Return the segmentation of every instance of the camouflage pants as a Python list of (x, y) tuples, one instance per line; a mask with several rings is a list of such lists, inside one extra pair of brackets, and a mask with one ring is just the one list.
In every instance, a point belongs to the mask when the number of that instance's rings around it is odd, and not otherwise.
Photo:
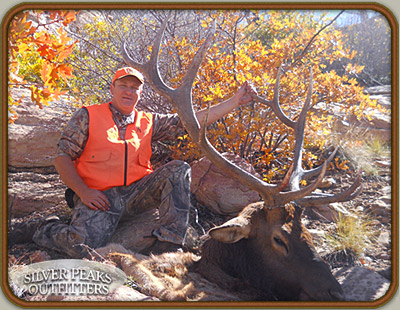
[(33, 240), (38, 245), (56, 250), (72, 257), (79, 258), (87, 255), (88, 247), (95, 249), (104, 246), (110, 242), (120, 243), (129, 249), (140, 252), (150, 247), (157, 240), (164, 241), (180, 245), (183, 243), (187, 229), (190, 203), (190, 186), (191, 174), (190, 167), (187, 163), (180, 161), (172, 161), (156, 170), (151, 174), (128, 186), (114, 187), (104, 192), (107, 196), (111, 204), (110, 211), (93, 211), (83, 204), (77, 195), (74, 196), (74, 207), (72, 219), (69, 225), (59, 222), (51, 222), (41, 227), (34, 233)]

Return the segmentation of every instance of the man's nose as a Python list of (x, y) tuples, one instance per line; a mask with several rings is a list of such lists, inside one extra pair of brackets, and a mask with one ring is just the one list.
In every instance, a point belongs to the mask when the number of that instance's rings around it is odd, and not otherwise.
[(130, 88), (126, 88), (128, 89), (125, 89), (125, 93), (131, 95), (133, 94), (134, 90)]

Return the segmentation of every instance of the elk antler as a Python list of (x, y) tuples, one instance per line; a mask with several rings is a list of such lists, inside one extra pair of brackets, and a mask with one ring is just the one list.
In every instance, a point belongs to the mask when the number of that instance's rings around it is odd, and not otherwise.
[[(162, 38), (168, 22), (168, 17), (162, 24), (156, 36), (149, 61), (144, 64), (140, 64), (134, 61), (130, 56), (124, 43), (122, 51), (123, 58), (128, 65), (142, 71), (152, 87), (156, 91), (161, 95), (167, 98), (175, 108), (185, 128), (193, 140), (199, 147), (206, 157), (217, 166), (248, 187), (258, 192), (264, 200), (266, 206), (271, 207), (282, 205), (290, 201), (297, 200), (308, 195), (314, 191), (324, 176), (327, 164), (322, 165), (319, 171), (319, 175), (316, 181), (301, 189), (297, 188), (287, 192), (281, 192), (288, 182), (292, 174), (290, 169), (285, 177), (283, 182), (277, 185), (269, 184), (263, 181), (227, 160), (212, 146), (206, 137), (205, 133), (206, 129), (207, 117), (205, 117), (204, 123), (201, 128), (195, 115), (192, 104), (192, 86), (202, 61), (212, 42), (215, 32), (215, 22), (209, 29), (204, 42), (197, 52), (186, 74), (180, 87), (173, 89), (166, 85), (160, 76), (158, 68), (158, 57)], [(289, 126), (296, 126), (301, 127), (300, 122), (294, 122), (287, 118), (280, 108), (279, 104), (272, 104), (271, 107), (284, 123)], [(275, 87), (274, 101), (278, 103), (279, 93), (279, 80)], [(307, 97), (308, 107), (302, 110), (308, 110), (312, 90), (310, 90)], [(262, 102), (268, 102), (261, 98), (256, 98)], [(301, 117), (305, 118), (307, 111), (305, 111)]]
[[(310, 170), (304, 170), (301, 165), (302, 161), (302, 155), (304, 143), (304, 132), (307, 114), (311, 106), (311, 99), (313, 84), (313, 74), (310, 68), (310, 79), (305, 102), (298, 119), (296, 122), (291, 120), (285, 115), (280, 106), (279, 99), (279, 93), (280, 79), (282, 71), (282, 67), (279, 67), (274, 88), (274, 96), (272, 101), (266, 100), (255, 94), (252, 95), (253, 99), (270, 107), (277, 117), (281, 121), (286, 125), (294, 130), (295, 138), (295, 149), (293, 169), (288, 186), (290, 190), (298, 190), (300, 187), (300, 181), (303, 179), (308, 179), (321, 173), (324, 168), (323, 165)], [(310, 196), (297, 199), (297, 202), (303, 206), (313, 206), (336, 202), (341, 202), (350, 200), (354, 198), (362, 191), (361, 178), (361, 170), (356, 179), (351, 187), (344, 191), (335, 195), (331, 194), (314, 193)], [(331, 162), (339, 148), (336, 148), (325, 162), (326, 165)]]

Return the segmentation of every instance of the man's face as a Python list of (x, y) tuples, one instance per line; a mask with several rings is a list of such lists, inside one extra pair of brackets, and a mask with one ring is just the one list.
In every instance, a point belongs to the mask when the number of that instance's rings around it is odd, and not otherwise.
[(132, 76), (128, 76), (122, 78), (115, 81), (113, 85), (111, 85), (111, 92), (113, 96), (112, 104), (119, 112), (125, 115), (131, 114), (137, 103), (140, 98), (141, 92), (142, 94), (143, 85), (136, 77)]

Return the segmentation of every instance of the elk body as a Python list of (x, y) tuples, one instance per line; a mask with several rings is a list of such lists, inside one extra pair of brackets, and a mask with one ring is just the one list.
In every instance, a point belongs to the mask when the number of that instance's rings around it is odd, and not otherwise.
[[(215, 25), (210, 30), (203, 44), (197, 52), (180, 87), (175, 90), (166, 85), (160, 76), (158, 68), (158, 57), (161, 41), (169, 19), (165, 19), (155, 39), (150, 60), (144, 64), (137, 63), (130, 56), (125, 45), (122, 51), (125, 63), (143, 72), (153, 89), (166, 98), (174, 105), (186, 130), (199, 147), (204, 155), (217, 166), (245, 185), (259, 193), (264, 201), (246, 207), (239, 216), (218, 227), (211, 229), (208, 234), (209, 238), (204, 245), (200, 260), (186, 259), (184, 264), (176, 262), (176, 266), (181, 265), (202, 275), (201, 284), (204, 278), (224, 289), (228, 298), (263, 300), (341, 300), (342, 292), (340, 286), (331, 273), (328, 266), (321, 259), (316, 252), (309, 233), (301, 222), (302, 208), (292, 201), (306, 206), (330, 203), (336, 201), (345, 201), (353, 198), (361, 191), (360, 176), (350, 188), (342, 193), (333, 195), (322, 195), (313, 193), (324, 176), (327, 164), (334, 156), (334, 151), (324, 165), (312, 170), (306, 171), (301, 168), (305, 124), (307, 113), (311, 106), (312, 86), (312, 72), (310, 72), (310, 80), (306, 99), (297, 121), (290, 120), (282, 110), (279, 103), (279, 84), (281, 72), (280, 67), (277, 75), (273, 101), (268, 101), (256, 95), (252, 98), (270, 107), (280, 121), (293, 129), (296, 140), (293, 165), (280, 184), (269, 184), (246, 172), (224, 158), (208, 141), (205, 134), (207, 118), (202, 126), (198, 123), (193, 109), (191, 93), (193, 83), (200, 65), (212, 41), (215, 31)], [(157, 272), (145, 266), (157, 266), (157, 257), (152, 258), (152, 263), (139, 262), (133, 257), (124, 257), (127, 273), (142, 271), (150, 278)], [(316, 177), (315, 181), (300, 189), (300, 180)], [(197, 281), (184, 281), (188, 285)], [(236, 297), (232, 297), (232, 291), (236, 291)], [(186, 290), (190, 291), (190, 286), (184, 286)]]
[[(255, 203), (248, 206), (236, 217), (221, 225), (210, 230), (201, 252), (201, 257), (188, 253), (177, 252), (142, 258), (138, 255), (113, 254), (114, 259), (117, 258), (123, 270), (137, 282), (139, 286), (145, 288), (145, 292), (162, 300), (211, 301), (232, 301), (249, 300), (253, 301), (290, 300), (312, 300), (333, 301), (342, 299), (343, 292), (339, 284), (332, 275), (329, 268), (316, 253), (310, 234), (301, 222), (302, 208), (288, 203), (284, 208), (266, 209), (262, 203)], [(124, 250), (111, 247), (97, 251), (103, 252), (124, 252)]]

